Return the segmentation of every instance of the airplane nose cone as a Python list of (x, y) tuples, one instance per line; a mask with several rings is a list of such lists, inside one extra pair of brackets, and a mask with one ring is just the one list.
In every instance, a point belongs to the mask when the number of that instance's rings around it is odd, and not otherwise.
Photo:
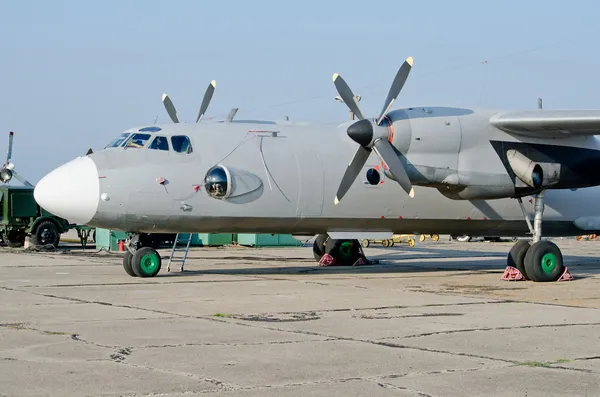
[(34, 190), (34, 198), (41, 207), (53, 214), (63, 218), (72, 223), (83, 225), (91, 221), (97, 211), (99, 200), (99, 177), (97, 168), (93, 160), (89, 156), (80, 157), (61, 166), (52, 171), (39, 181)]

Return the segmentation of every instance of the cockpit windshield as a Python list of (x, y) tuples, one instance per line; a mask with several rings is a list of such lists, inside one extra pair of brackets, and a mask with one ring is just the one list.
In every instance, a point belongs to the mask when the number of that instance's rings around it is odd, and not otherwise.
[(112, 147), (118, 147), (122, 145), (122, 144), (127, 138), (130, 134), (130, 133), (125, 132), (127, 133), (123, 133), (120, 135), (114, 140), (109, 144), (105, 147), (107, 148)]
[(151, 134), (139, 133), (135, 133), (128, 139), (126, 144), (123, 146), (126, 148), (132, 147), (135, 148), (143, 148), (151, 137)]

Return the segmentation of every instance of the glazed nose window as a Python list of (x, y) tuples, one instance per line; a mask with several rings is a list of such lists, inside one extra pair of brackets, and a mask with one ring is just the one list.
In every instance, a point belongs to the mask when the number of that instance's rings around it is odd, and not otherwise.
[(207, 193), (211, 197), (220, 199), (225, 198), (229, 195), (230, 191), (230, 187), (229, 178), (228, 172), (221, 166), (217, 166), (210, 169), (207, 173), (205, 177), (204, 182), (205, 189)]

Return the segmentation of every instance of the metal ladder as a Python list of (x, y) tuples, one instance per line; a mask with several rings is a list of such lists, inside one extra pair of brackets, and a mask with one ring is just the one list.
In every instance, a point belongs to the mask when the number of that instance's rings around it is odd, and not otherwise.
[[(187, 258), (188, 253), (193, 236), (193, 233), (189, 233), (187, 243), (185, 243), (185, 248), (178, 248), (179, 238), (179, 233), (177, 233), (171, 252), (168, 263), (167, 268), (167, 272), (170, 272), (171, 263), (176, 262), (181, 263), (180, 270), (182, 273), (184, 270), (184, 265)], [(183, 251), (184, 253), (182, 257), (176, 257), (175, 254), (177, 252), (181, 252)]]

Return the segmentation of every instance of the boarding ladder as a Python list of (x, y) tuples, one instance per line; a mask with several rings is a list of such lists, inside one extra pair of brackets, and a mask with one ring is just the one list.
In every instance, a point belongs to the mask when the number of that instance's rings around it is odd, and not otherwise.
[[(182, 242), (185, 247), (178, 247), (180, 242), (179, 238), (181, 234), (177, 233), (175, 240), (173, 244), (167, 267), (167, 271), (170, 272), (171, 264), (175, 262), (181, 263), (180, 270), (182, 273), (184, 270), (184, 266), (189, 250), (191, 242), (193, 238), (193, 233), (189, 233), (187, 242)], [(177, 257), (175, 252), (183, 252), (183, 256)]]

